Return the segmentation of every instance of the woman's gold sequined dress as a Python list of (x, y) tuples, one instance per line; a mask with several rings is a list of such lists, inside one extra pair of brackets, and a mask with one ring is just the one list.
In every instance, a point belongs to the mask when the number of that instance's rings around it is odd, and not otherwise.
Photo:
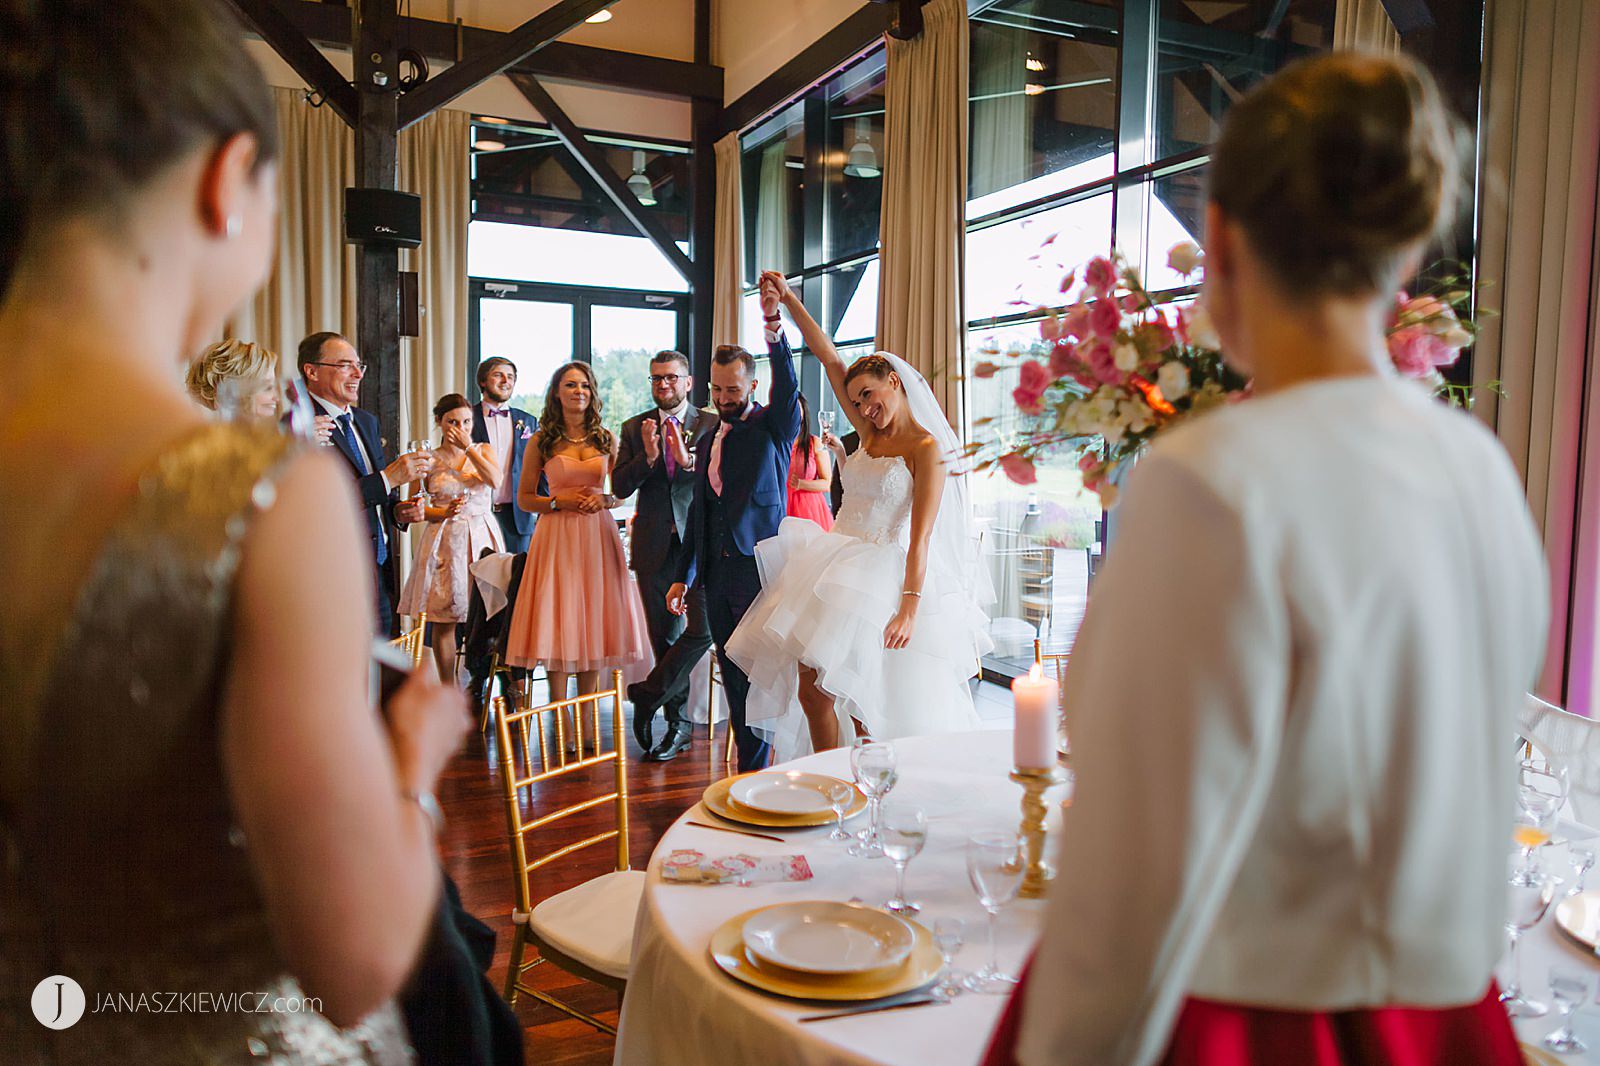
[[(133, 501), (115, 524), (58, 631), (36, 633), (38, 658), (15, 656), (0, 665), (0, 964), (0, 1062), (8, 1064), (325, 1064), (409, 1062), (411, 1054), (397, 1011), (386, 1006), (353, 1030), (340, 1031), (315, 1011), (258, 1010), (266, 1005), (298, 1006), (302, 995), (274, 948), (243, 840), (233, 825), (219, 748), (220, 708), (240, 543), (256, 513), (271, 505), (290, 443), (270, 430), (212, 424), (166, 447), (142, 475)], [(56, 974), (81, 984), (89, 1011), (69, 1029), (54, 1031), (37, 1022), (30, 1004), (36, 984)], [(233, 997), (233, 1009), (200, 1010), (200, 993)]]

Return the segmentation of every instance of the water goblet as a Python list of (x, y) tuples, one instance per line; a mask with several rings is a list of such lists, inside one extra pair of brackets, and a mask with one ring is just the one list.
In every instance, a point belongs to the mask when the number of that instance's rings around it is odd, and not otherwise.
[(884, 909), (898, 915), (914, 915), (920, 911), (920, 905), (907, 900), (905, 894), (905, 878), (907, 865), (924, 847), (927, 835), (927, 819), (924, 811), (915, 805), (897, 802), (884, 805), (881, 812), (881, 844), (884, 854), (894, 863), (897, 873), (897, 888), (894, 896), (884, 904)]
[(1575, 882), (1567, 895), (1577, 895), (1583, 891), (1586, 876), (1596, 863), (1596, 854), (1594, 846), (1586, 843), (1569, 845), (1568, 860), (1576, 875)]
[(837, 842), (851, 841), (855, 838), (843, 827), (844, 816), (851, 805), (857, 793), (854, 787), (842, 781), (828, 785), (826, 791), (826, 797), (836, 820), (835, 825), (826, 839)]
[(876, 859), (883, 855), (880, 830), (880, 809), (882, 800), (893, 788), (897, 780), (897, 762), (894, 750), (890, 744), (867, 740), (857, 744), (851, 752), (851, 766), (856, 781), (869, 800), (869, 824), (858, 841), (849, 848), (849, 855)]
[(965, 929), (964, 922), (958, 918), (940, 918), (933, 923), (932, 933), (934, 944), (941, 954), (943, 965), (933, 992), (937, 998), (946, 1001), (956, 998), (965, 991), (959, 972), (952, 968), (953, 959), (963, 946)]
[(1553, 811), (1545, 811), (1537, 815), (1519, 809), (1516, 817), (1512, 840), (1520, 851), (1518, 863), (1511, 877), (1511, 884), (1523, 887), (1530, 887), (1539, 881), (1540, 869), (1534, 853), (1549, 842), (1555, 818)]
[(1543, 1039), (1544, 1046), (1559, 1054), (1577, 1054), (1588, 1050), (1588, 1045), (1576, 1035), (1572, 1028), (1572, 1015), (1595, 995), (1595, 980), (1593, 974), (1578, 969), (1552, 968), (1549, 977), (1551, 996), (1562, 1018), (1562, 1025)]
[(983, 968), (968, 976), (964, 984), (970, 991), (988, 994), (1008, 994), (1019, 979), (1002, 971), (999, 966), (996, 939), (997, 916), (1001, 908), (1016, 899), (1023, 879), (1024, 865), (1020, 837), (1014, 832), (977, 833), (968, 839), (966, 857), (969, 880), (978, 900), (988, 915), (989, 960)]
[(1546, 913), (1554, 895), (1555, 881), (1540, 874), (1531, 885), (1521, 885), (1512, 877), (1509, 898), (1510, 908), (1504, 926), (1508, 936), (1511, 959), (1511, 980), (1501, 991), (1499, 1001), (1512, 1018), (1540, 1017), (1548, 1012), (1547, 1005), (1524, 996), (1521, 983), (1519, 944), (1526, 931), (1536, 926)]

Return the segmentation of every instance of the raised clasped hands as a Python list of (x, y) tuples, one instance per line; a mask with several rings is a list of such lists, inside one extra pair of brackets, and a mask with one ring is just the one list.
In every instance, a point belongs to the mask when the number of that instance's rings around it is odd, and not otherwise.
[(664, 434), (664, 445), (670, 452), (674, 461), (680, 469), (690, 466), (692, 462), (680, 427), (674, 421), (665, 423)]
[(769, 318), (775, 314), (779, 306), (790, 306), (797, 298), (782, 272), (767, 270), (761, 272), (758, 284), (763, 315)]

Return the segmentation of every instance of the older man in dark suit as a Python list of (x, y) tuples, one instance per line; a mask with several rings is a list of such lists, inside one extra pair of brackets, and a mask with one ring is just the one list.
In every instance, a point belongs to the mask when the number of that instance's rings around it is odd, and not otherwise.
[(517, 497), (525, 448), (537, 427), (537, 419), (527, 412), (510, 406), (517, 379), (517, 368), (508, 358), (492, 357), (479, 364), (477, 380), (482, 399), (472, 406), (474, 421), (472, 440), (492, 445), (505, 474), (494, 493), (492, 508), (502, 532), (507, 552), (520, 553), (527, 551), (536, 516), (520, 507)]
[(397, 631), (397, 621), (391, 606), (396, 586), (393, 532), (423, 518), (421, 500), (400, 501), (400, 486), (425, 476), (430, 460), (422, 454), (407, 454), (389, 462), (376, 416), (355, 406), (366, 367), (347, 338), (333, 332), (316, 332), (302, 340), (298, 350), (298, 362), (313, 402), (320, 441), (336, 447), (351, 468), (370, 535), (376, 582), (375, 610), (379, 634), (393, 636)]
[[(693, 407), (688, 398), (693, 384), (688, 358), (677, 351), (662, 351), (649, 364), (654, 409), (627, 420), (621, 428), (617, 464), (612, 473), (613, 493), (620, 498), (639, 493), (630, 536), (631, 562), (644, 605), (648, 629), (657, 662), (649, 677), (629, 687), (635, 736), (649, 761), (666, 762), (684, 752), (692, 738), (692, 726), (684, 714), (690, 674), (712, 643), (702, 590), (689, 598), (685, 621), (667, 610), (666, 595), (689, 548), (687, 534), (697, 466), (696, 449), (719, 425), (716, 415)], [(668, 730), (658, 745), (653, 743), (653, 722), (657, 707), (664, 709)]]

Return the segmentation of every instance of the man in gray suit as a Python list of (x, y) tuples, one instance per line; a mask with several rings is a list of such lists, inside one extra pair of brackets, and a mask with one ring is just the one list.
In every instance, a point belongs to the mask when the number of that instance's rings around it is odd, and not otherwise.
[[(621, 428), (617, 462), (612, 474), (613, 493), (620, 499), (639, 492), (631, 532), (631, 563), (644, 605), (648, 629), (657, 663), (649, 677), (629, 687), (634, 731), (646, 761), (667, 762), (682, 753), (692, 740), (692, 727), (684, 714), (690, 673), (712, 644), (703, 594), (689, 596), (686, 618), (671, 614), (665, 601), (687, 547), (688, 513), (694, 495), (696, 446), (718, 428), (718, 417), (689, 403), (692, 380), (687, 357), (673, 350), (657, 353), (650, 365), (652, 395), (657, 408), (628, 419)], [(657, 707), (664, 708), (669, 730), (659, 743), (653, 743), (653, 723)]]

